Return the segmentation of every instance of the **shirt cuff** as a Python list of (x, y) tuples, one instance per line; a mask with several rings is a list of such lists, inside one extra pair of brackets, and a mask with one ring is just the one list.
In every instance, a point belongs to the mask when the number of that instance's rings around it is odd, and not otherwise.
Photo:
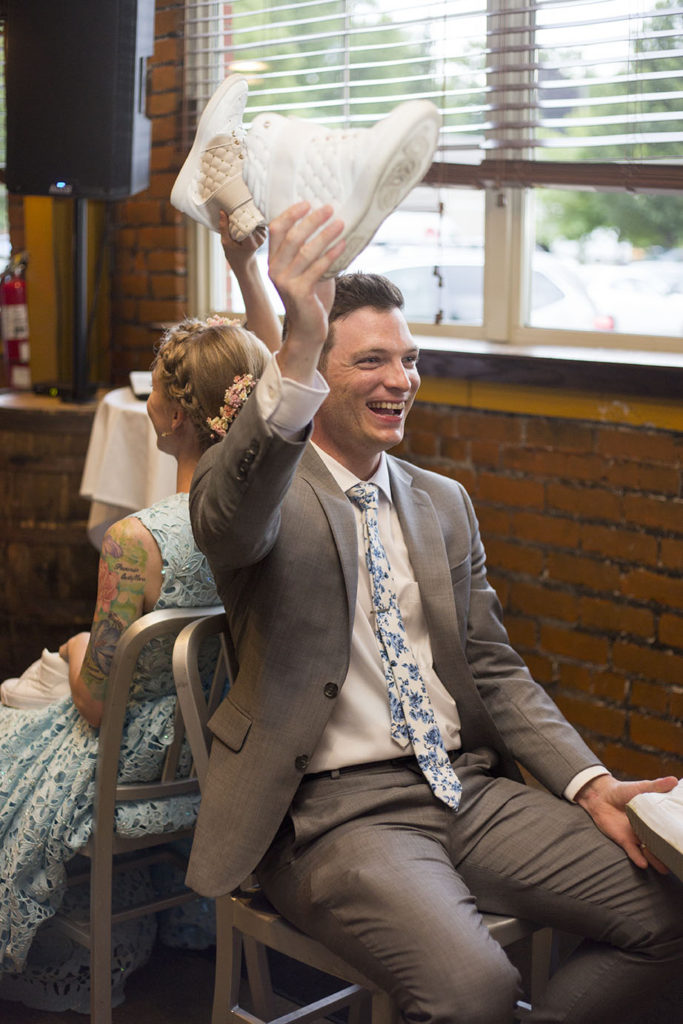
[(602, 765), (595, 765), (581, 771), (572, 779), (563, 792), (563, 797), (571, 802), (575, 802), (575, 797), (583, 786), (594, 778), (611, 773)]
[(288, 378), (283, 378), (276, 358), (272, 357), (264, 371), (255, 392), (257, 403), (261, 414), (268, 425), (278, 434), (286, 440), (295, 440), (311, 421), (329, 393), (329, 389), (322, 375), (316, 369), (313, 386), (309, 386)]

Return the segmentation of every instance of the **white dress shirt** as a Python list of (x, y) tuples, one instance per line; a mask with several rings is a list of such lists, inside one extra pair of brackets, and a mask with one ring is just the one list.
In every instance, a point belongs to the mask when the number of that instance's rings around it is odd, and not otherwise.
[[(410, 751), (392, 739), (386, 684), (374, 628), (369, 575), (365, 564), (361, 510), (354, 505), (358, 534), (359, 574), (349, 671), (327, 726), (311, 760), (310, 771), (314, 772), (367, 762), (405, 756)], [(389, 475), (383, 454), (377, 471), (370, 481), (379, 487), (379, 528), (391, 568), (407, 635), (429, 693), (446, 748), (451, 751), (460, 747), (460, 723), (456, 704), (433, 670), (431, 646), (420, 597), (396, 512), (391, 499)], [(286, 439), (295, 441), (313, 418), (329, 392), (326, 382), (316, 370), (314, 384), (310, 387), (281, 376), (277, 359), (272, 358), (254, 392), (261, 414), (272, 429)], [(347, 491), (359, 479), (315, 445), (318, 453), (342, 490)], [(570, 801), (590, 779), (607, 772), (603, 766), (595, 765), (577, 774), (563, 792)]]
[[(375, 616), (371, 594), (370, 577), (366, 566), (361, 509), (351, 502), (356, 520), (358, 540), (358, 582), (349, 668), (346, 679), (322, 738), (312, 757), (310, 768), (313, 772), (337, 768), (348, 765), (409, 755), (413, 752), (408, 740), (401, 744), (392, 738), (387, 686), (375, 630)], [(394, 505), (391, 501), (390, 480), (385, 458), (382, 453), (378, 470), (368, 481), (379, 487), (378, 518), (380, 535), (386, 551), (407, 637), (427, 690), (447, 751), (460, 748), (460, 722), (455, 703), (433, 670), (431, 645), (419, 591)], [(361, 481), (321, 449), (313, 446), (343, 491)]]

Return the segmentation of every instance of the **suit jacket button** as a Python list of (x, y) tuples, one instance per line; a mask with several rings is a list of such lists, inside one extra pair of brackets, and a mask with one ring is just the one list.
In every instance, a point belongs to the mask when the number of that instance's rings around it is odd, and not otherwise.
[(326, 697), (331, 699), (337, 697), (339, 690), (339, 688), (337, 684), (330, 682), (324, 685), (324, 694)]
[(303, 771), (308, 767), (310, 760), (309, 755), (298, 755), (295, 759), (295, 765), (296, 769)]

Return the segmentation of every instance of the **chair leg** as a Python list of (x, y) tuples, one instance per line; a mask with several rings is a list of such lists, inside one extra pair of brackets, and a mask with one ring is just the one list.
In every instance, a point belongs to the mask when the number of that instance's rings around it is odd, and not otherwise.
[(106, 927), (106, 935), (104, 924), (99, 926), (96, 921), (94, 931), (91, 938), (90, 963), (90, 1024), (111, 1024), (112, 1017), (111, 998), (111, 926), (109, 922)]
[(267, 951), (265, 947), (250, 936), (243, 935), (242, 940), (249, 987), (252, 1003), (252, 1012), (263, 1021), (272, 1021), (276, 1015)]
[(232, 926), (231, 896), (226, 896), (215, 900), (216, 922), (216, 960), (214, 994), (211, 1024), (225, 1024), (230, 1018), (230, 1013), (233, 1007), (238, 1005), (241, 979), (242, 949), (241, 938)]
[(96, 856), (92, 859), (91, 872), (90, 917), (90, 1024), (111, 1024), (112, 1015), (111, 998), (112, 929), (112, 879), (111, 856), (106, 867), (102, 866), (101, 859)]
[(531, 938), (532, 950), (531, 961), (530, 992), (531, 1004), (534, 1005), (542, 995), (550, 978), (553, 953), (553, 930), (549, 928), (544, 928), (534, 932)]
[(371, 1024), (395, 1024), (400, 1020), (400, 1016), (395, 1005), (388, 994), (382, 991), (376, 991), (372, 993), (371, 1006)]
[(370, 991), (365, 991), (363, 996), (350, 1004), (348, 1010), (348, 1024), (380, 1024), (374, 1021), (372, 1010), (373, 1010), (373, 1000)]

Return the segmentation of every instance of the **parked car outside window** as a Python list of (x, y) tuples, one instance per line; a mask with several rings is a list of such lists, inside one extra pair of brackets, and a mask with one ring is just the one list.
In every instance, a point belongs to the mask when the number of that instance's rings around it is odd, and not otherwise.
[[(409, 321), (481, 325), (483, 317), (483, 250), (478, 248), (468, 249), (447, 249), (439, 253), (437, 263), (435, 249), (416, 246), (392, 247), (372, 245), (348, 268), (353, 270), (381, 273), (394, 282), (402, 291), (405, 299), (405, 315)], [(589, 295), (580, 278), (558, 258), (541, 250), (533, 254), (529, 327), (582, 330), (610, 330), (612, 325), (609, 318), (601, 316), (599, 308)]]
[(675, 260), (653, 259), (623, 265), (615, 264), (594, 265), (586, 269), (586, 287), (595, 302), (605, 314), (612, 316), (617, 331), (628, 333), (666, 335), (683, 338), (683, 262)]

